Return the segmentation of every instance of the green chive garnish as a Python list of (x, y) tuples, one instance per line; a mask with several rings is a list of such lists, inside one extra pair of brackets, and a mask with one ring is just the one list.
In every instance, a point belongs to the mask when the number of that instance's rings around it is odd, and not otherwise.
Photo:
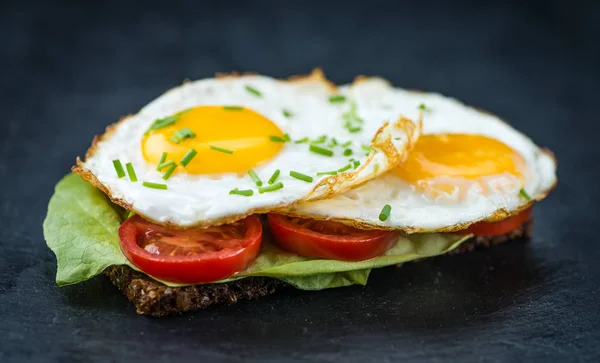
[(349, 127), (348, 130), (350, 133), (354, 133), (359, 132), (363, 129), (360, 127)]
[(234, 152), (234, 150), (227, 149), (216, 146), (210, 145), (210, 149), (221, 152), (229, 154), (233, 154)]
[(125, 176), (125, 172), (120, 161), (121, 160), (115, 159), (117, 160), (113, 160), (113, 164), (117, 174), (118, 178), (121, 178)]
[(165, 168), (169, 167), (175, 164), (176, 163), (172, 160), (168, 160), (170, 161), (167, 161), (158, 165), (157, 170), (160, 171)]
[(322, 135), (317, 138), (311, 141), (311, 143), (316, 144), (324, 143), (327, 139), (327, 137), (326, 135)]
[(235, 195), (248, 196), (252, 196), (254, 192), (250, 189), (246, 190), (239, 190), (237, 187), (229, 192), (230, 195)]
[(197, 136), (196, 135), (193, 131), (186, 127), (184, 127), (184, 128), (176, 132), (175, 131), (174, 137), (182, 141), (189, 138), (193, 138)]
[(270, 141), (275, 142), (285, 143), (287, 141), (283, 138), (278, 136), (269, 136)]
[(346, 99), (346, 97), (342, 95), (334, 95), (329, 97), (329, 102), (332, 103), (340, 103), (345, 101)]
[(309, 141), (309, 138), (307, 137), (305, 137), (301, 139), (295, 141), (296, 144), (305, 143)]
[(267, 192), (270, 192), (278, 190), (283, 188), (284, 186), (282, 182), (277, 182), (277, 183), (267, 186), (259, 187), (258, 190), (260, 194)]
[(182, 141), (179, 138), (175, 136), (172, 136), (168, 139), (171, 141), (176, 144), (178, 144)]
[(245, 88), (247, 91), (253, 94), (258, 97), (262, 97), (262, 93), (256, 89), (251, 86), (247, 85), (246, 84)]
[(241, 106), (227, 105), (229, 106), (223, 106), (224, 110), (228, 110), (235, 111), (243, 110), (245, 108)]
[(313, 177), (307, 175), (294, 171), (290, 171), (289, 175), (297, 179), (307, 182), (311, 182), (313, 181)]
[(336, 139), (334, 138), (332, 138), (328, 144), (327, 146), (330, 148), (332, 148), (338, 145), (338, 143)]
[(177, 167), (177, 163), (176, 165), (173, 161), (173, 163), (165, 173), (162, 177), (163, 180), (168, 180), (171, 176)]
[(339, 169), (338, 170), (339, 174), (340, 173), (344, 172), (348, 170), (353, 166), (351, 164), (347, 164), (347, 165)]
[(380, 167), (379, 163), (375, 163), (374, 168), (374, 173), (377, 173), (378, 172)]
[(277, 169), (268, 180), (268, 184), (272, 184), (276, 181), (280, 174), (280, 170), (278, 169)]
[(132, 183), (133, 182), (137, 182), (138, 180), (135, 172), (131, 162), (130, 162), (126, 164), (126, 166), (127, 172)]
[(309, 148), (310, 151), (314, 153), (330, 157), (333, 156), (333, 151), (328, 149), (317, 146), (318, 145), (311, 144)]
[(423, 110), (421, 111), (431, 112), (431, 109), (428, 107), (423, 103), (421, 103), (418, 107), (418, 109)]
[(342, 147), (346, 148), (351, 145), (352, 141), (349, 141), (341, 145)]
[(361, 146), (361, 147), (365, 152), (366, 150), (366, 155), (369, 155), (371, 151), (372, 151), (376, 150), (370, 146), (364, 145)]
[(348, 156), (352, 155), (353, 151), (352, 150), (348, 148), (349, 149), (345, 149), (343, 154), (344, 156)]
[(155, 130), (169, 126), (173, 124), (178, 120), (180, 114), (169, 116), (162, 119), (158, 119), (154, 121), (147, 131), (146, 130), (145, 134), (148, 134), (150, 131)]
[(360, 161), (358, 160), (351, 160), (352, 164), (353, 164), (353, 168), (355, 169), (360, 165)]
[(291, 140), (291, 139), (289, 135), (290, 134), (285, 133), (284, 135), (284, 139), (286, 142), (290, 142)]
[(167, 189), (167, 185), (165, 184), (149, 182), (144, 181), (142, 184), (146, 187), (156, 189), (160, 189), (165, 190)]
[(388, 218), (390, 214), (391, 210), (391, 206), (388, 204), (386, 204), (380, 213), (379, 217), (380, 221), (386, 221)]
[(531, 196), (528, 194), (524, 188), (521, 188), (520, 191), (520, 195), (522, 196), (529, 201), (532, 200)]
[(316, 174), (317, 176), (328, 175), (337, 175), (338, 172), (336, 171), (327, 171), (323, 172), (319, 172)]
[(396, 140), (401, 140), (401, 137), (395, 137), (397, 138), (393, 138)]
[(249, 170), (248, 173), (251, 178), (255, 183), (259, 187), (263, 185), (262, 181), (261, 180), (258, 176), (253, 170)]
[(181, 160), (180, 162), (183, 167), (186, 167), (192, 160), (196, 155), (197, 153), (197, 151), (193, 148), (189, 150)]
[(287, 118), (291, 117), (292, 116), (294, 115), (289, 111), (285, 109), (283, 109), (283, 111), (282, 111), (284, 116)]
[(166, 160), (168, 154), (166, 153), (168, 152), (163, 152), (160, 159), (156, 170), (160, 171), (160, 165), (164, 163)]

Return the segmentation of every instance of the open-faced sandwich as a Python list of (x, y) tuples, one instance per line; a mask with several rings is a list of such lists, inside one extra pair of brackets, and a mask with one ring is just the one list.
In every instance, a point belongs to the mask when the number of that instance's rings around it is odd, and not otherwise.
[(60, 286), (81, 282), (103, 273), (135, 304), (139, 314), (160, 316), (263, 296), (285, 287), (314, 290), (366, 283), (371, 269), (529, 236), (532, 203), (543, 199), (556, 183), (556, 164), (554, 156), (498, 118), (441, 95), (396, 89), (382, 79), (360, 77), (350, 85), (336, 87), (317, 70), (307, 76), (282, 81), (259, 75), (229, 75), (187, 83), (165, 93), (133, 115), (121, 119), (93, 140), (84, 160), (78, 158), (72, 172), (58, 183), (44, 223), (45, 240), (57, 257), (57, 282)]

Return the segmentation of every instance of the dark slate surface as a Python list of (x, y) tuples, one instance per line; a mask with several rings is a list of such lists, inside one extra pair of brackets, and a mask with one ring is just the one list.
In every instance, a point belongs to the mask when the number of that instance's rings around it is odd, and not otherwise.
[[(301, 6), (281, 1), (226, 5), (139, 2), (138, 6), (116, 2), (93, 6), (76, 3), (4, 3), (0, 7), (0, 108), (1, 112), (0, 159), (0, 361), (71, 362), (141, 361), (303, 362), (312, 361), (358, 362), (377, 361), (592, 361), (600, 359), (599, 307), (600, 251), (597, 235), (600, 194), (599, 181), (598, 105), (600, 70), (598, 5), (581, 1), (547, 2), (512, 1), (501, 5), (483, 5), (478, 2), (408, 1), (401, 7), (378, 1), (305, 3)], [(280, 77), (307, 72), (315, 65), (323, 66), (334, 82), (347, 82), (356, 74), (381, 74), (399, 86), (440, 91), (503, 116), (541, 145), (551, 147), (558, 156), (560, 182), (556, 191), (535, 210), (535, 236), (530, 244), (516, 244), (374, 272), (368, 287), (352, 287), (312, 293), (291, 291), (256, 301), (163, 319), (139, 317), (123, 296), (103, 277), (61, 290), (54, 284), (55, 258), (43, 241), (41, 226), (54, 184), (68, 171), (76, 156), (84, 153), (94, 135), (122, 115), (132, 112), (185, 78), (195, 79), (233, 70), (254, 71)]]

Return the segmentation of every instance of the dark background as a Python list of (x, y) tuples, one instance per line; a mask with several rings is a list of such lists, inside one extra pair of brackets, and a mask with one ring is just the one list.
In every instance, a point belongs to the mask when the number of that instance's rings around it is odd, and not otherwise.
[[(598, 237), (599, 168), (598, 115), (600, 69), (598, 1), (510, 1), (496, 4), (479, 1), (409, 1), (395, 2), (366, 1), (186, 3), (141, 1), (137, 4), (122, 2), (1, 2), (0, 18), (0, 361), (164, 361), (280, 362), (331, 361), (339, 362), (396, 361), (592, 361), (600, 359), (599, 306), (600, 251)], [(459, 256), (448, 256), (374, 272), (369, 285), (312, 292), (289, 291), (260, 300), (162, 319), (137, 316), (132, 305), (103, 277), (75, 286), (60, 289), (54, 284), (55, 258), (44, 242), (41, 226), (54, 185), (89, 146), (92, 136), (123, 115), (133, 112), (185, 78), (195, 79), (212, 76), (215, 72), (252, 71), (278, 77), (307, 72), (320, 65), (334, 82), (349, 82), (356, 74), (381, 75), (401, 87), (438, 91), (503, 116), (541, 145), (551, 147), (559, 159), (559, 186), (535, 211), (535, 234), (530, 244), (512, 244)]]

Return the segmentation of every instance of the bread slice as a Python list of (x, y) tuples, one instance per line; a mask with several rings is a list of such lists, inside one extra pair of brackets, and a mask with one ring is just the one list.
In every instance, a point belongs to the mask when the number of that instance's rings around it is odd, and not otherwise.
[[(279, 290), (292, 287), (286, 283), (273, 278), (261, 277), (250, 277), (226, 283), (212, 284), (205, 284), (182, 287), (169, 287), (152, 279), (144, 274), (136, 271), (127, 266), (122, 265), (108, 267), (104, 272), (109, 278), (113, 284), (117, 286), (135, 306), (138, 314), (148, 315), (158, 317), (206, 308), (214, 304), (231, 304), (241, 300), (249, 300), (272, 294)], [(468, 252), (478, 247), (487, 247), (515, 240), (528, 239), (531, 235), (531, 220), (519, 228), (501, 236), (483, 237), (475, 237), (465, 242), (450, 253), (454, 254)]]

